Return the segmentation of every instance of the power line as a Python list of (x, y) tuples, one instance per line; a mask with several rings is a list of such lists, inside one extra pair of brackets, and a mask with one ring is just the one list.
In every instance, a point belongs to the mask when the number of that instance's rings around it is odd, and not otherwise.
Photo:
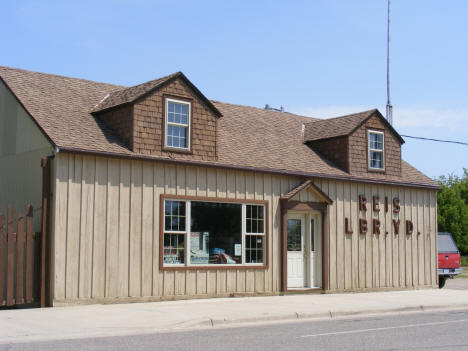
[(403, 137), (415, 139), (431, 141), (438, 142), (446, 143), (450, 143), (462, 145), (468, 146), (468, 143), (466, 142), (455, 141), (447, 140), (436, 139), (432, 138), (420, 137), (405, 135), (400, 135)]

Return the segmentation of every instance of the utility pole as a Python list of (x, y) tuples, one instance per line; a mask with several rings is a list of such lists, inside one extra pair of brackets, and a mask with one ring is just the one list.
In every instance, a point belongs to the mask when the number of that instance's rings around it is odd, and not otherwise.
[(390, 97), (390, 0), (386, 0), (388, 1), (388, 13), (387, 34), (387, 98), (386, 113), (386, 117), (388, 121), (392, 126), (393, 124), (393, 108), (391, 104)]

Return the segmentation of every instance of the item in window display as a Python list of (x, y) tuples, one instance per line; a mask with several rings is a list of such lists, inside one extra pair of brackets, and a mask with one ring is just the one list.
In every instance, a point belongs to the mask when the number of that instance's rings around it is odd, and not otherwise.
[(230, 256), (226, 254), (222, 254), (221, 256), (220, 254), (220, 260), (222, 264), (237, 264), (241, 262), (237, 259)]
[(192, 250), (200, 250), (200, 246), (201, 236), (199, 232), (191, 232), (190, 239), (190, 247)]
[(218, 255), (225, 254), (226, 251), (224, 249), (218, 248), (214, 248), (209, 250), (210, 255)]
[(190, 237), (190, 245), (191, 249), (195, 250), (199, 250), (204, 252), (208, 254), (208, 252), (209, 232), (205, 232), (201, 233), (202, 232), (191, 232)]
[(190, 261), (191, 264), (208, 264), (209, 262), (209, 255), (207, 252), (200, 250), (191, 250), (191, 254)]
[(209, 239), (210, 235), (209, 232), (203, 232), (202, 235), (200, 245), (200, 249), (208, 253), (209, 247)]
[(181, 260), (181, 258), (178, 250), (173, 248), (164, 248), (164, 263), (169, 264), (178, 264), (182, 263)]
[(209, 263), (212, 264), (240, 264), (241, 260), (237, 258), (234, 258), (229, 255), (225, 253), (221, 253), (219, 254), (214, 254), (210, 255)]
[(235, 244), (234, 247), (235, 254), (233, 255), (237, 256), (241, 256), (242, 246), (241, 244)]

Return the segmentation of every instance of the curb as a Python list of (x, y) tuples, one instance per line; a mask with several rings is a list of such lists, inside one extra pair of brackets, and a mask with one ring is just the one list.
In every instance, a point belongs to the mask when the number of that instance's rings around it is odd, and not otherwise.
[(141, 329), (123, 330), (116, 332), (111, 328), (100, 332), (85, 336), (81, 333), (68, 334), (59, 336), (55, 335), (36, 334), (12, 335), (0, 338), (0, 349), (2, 344), (10, 344), (36, 342), (55, 340), (78, 339), (89, 337), (97, 338), (102, 337), (152, 334), (156, 332), (167, 332), (184, 331), (200, 329), (208, 330), (216, 328), (239, 327), (243, 325), (252, 325), (258, 323), (288, 322), (314, 320), (331, 320), (350, 317), (361, 317), (397, 313), (421, 313), (434, 311), (453, 310), (461, 310), (468, 309), (468, 303), (459, 303), (461, 304), (443, 305), (419, 305), (403, 306), (396, 308), (389, 308), (385, 309), (379, 308), (363, 310), (337, 311), (330, 310), (325, 312), (323, 311), (315, 313), (297, 312), (286, 312), (274, 314), (261, 314), (254, 316), (235, 318), (213, 318), (205, 316), (167, 325), (166, 327), (150, 327)]
[(231, 319), (228, 318), (220, 319), (207, 318), (209, 319), (191, 325), (190, 327), (218, 327), (239, 324), (249, 324), (257, 322), (268, 322), (293, 321), (317, 319), (331, 319), (348, 317), (353, 316), (365, 316), (379, 314), (406, 313), (427, 312), (445, 310), (468, 309), (468, 303), (464, 304), (450, 305), (428, 305), (408, 306), (395, 308), (381, 309), (374, 309), (354, 311), (332, 311), (316, 313), (307, 313), (297, 312), (254, 317)]

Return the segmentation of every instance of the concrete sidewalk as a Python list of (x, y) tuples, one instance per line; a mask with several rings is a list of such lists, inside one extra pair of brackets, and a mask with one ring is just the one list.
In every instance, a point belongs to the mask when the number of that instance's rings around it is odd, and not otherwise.
[(332, 318), (371, 314), (419, 311), (421, 312), (438, 309), (468, 309), (468, 290), (438, 289), (364, 293), (330, 294), (311, 294), (263, 297), (225, 298), (144, 303), (105, 305), (93, 305), (36, 309), (8, 310), (0, 311), (0, 343), (27, 342), (32, 341), (140, 334), (196, 328), (209, 328), (246, 323), (273, 321), (287, 321), (314, 318)]

